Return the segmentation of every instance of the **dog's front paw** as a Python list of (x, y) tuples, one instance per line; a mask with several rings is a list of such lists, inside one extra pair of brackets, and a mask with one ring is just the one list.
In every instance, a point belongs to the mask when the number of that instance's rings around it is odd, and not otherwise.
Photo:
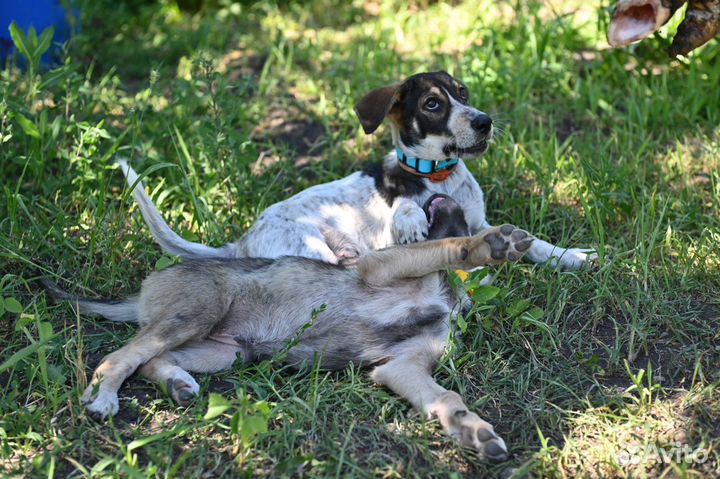
[(410, 202), (405, 202), (396, 211), (393, 218), (393, 235), (394, 239), (397, 244), (405, 244), (417, 242), (425, 240), (428, 235), (428, 221), (425, 213), (417, 204)]
[(110, 416), (117, 414), (119, 407), (119, 400), (117, 394), (100, 389), (93, 395), (93, 391), (97, 386), (91, 384), (85, 391), (81, 399), (90, 417), (100, 422)]
[(506, 224), (501, 226), (489, 229), (480, 234), (469, 239), (469, 247), (466, 262), (473, 266), (479, 266), (489, 264), (495, 264), (507, 261), (517, 261), (527, 252), (535, 238), (525, 231), (512, 225)]

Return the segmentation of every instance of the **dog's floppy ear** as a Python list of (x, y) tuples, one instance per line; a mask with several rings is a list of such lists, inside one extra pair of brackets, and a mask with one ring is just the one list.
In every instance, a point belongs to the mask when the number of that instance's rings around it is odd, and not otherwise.
[(396, 84), (374, 90), (365, 95), (357, 104), (355, 108), (356, 113), (366, 134), (371, 134), (378, 128), (397, 101), (400, 88), (402, 83)]

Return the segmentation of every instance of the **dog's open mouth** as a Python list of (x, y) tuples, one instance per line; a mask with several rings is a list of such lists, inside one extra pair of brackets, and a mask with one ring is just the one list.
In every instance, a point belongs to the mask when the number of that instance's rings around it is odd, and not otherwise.
[(440, 204), (446, 200), (447, 196), (440, 194), (436, 194), (429, 198), (426, 203), (423, 209), (425, 210), (428, 222), (430, 228), (434, 223), (436, 213), (438, 208)]

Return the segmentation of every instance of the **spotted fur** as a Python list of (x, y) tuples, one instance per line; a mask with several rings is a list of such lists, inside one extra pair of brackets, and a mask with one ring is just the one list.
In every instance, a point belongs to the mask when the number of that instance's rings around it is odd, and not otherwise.
[[(462, 159), (480, 155), (486, 150), (493, 134), (492, 120), (486, 114), (470, 105), (467, 87), (445, 72), (415, 74), (403, 82), (369, 92), (357, 105), (356, 112), (365, 131), (372, 134), (387, 117), (394, 144), (409, 156), (438, 160), (451, 156), (461, 158), (457, 167), (445, 182), (435, 182), (412, 175), (399, 167), (396, 153), (390, 153), (381, 164), (373, 165), (339, 180), (314, 186), (267, 208), (243, 237), (233, 243), (217, 248), (187, 241), (171, 230), (147, 194), (135, 171), (124, 160), (119, 162), (153, 236), (165, 251), (188, 258), (222, 257), (226, 258), (249, 257), (275, 258), (288, 255), (301, 256), (333, 263), (352, 261), (364, 253), (393, 245), (422, 241), (427, 238), (428, 224), (421, 207), (432, 195), (440, 193), (454, 198), (462, 207), (471, 232), (476, 233), (491, 226), (486, 219), (483, 192)], [(537, 240), (526, 257), (532, 261), (558, 263), (565, 269), (577, 268), (593, 257), (587, 250), (562, 248)], [(349, 242), (354, 248), (345, 247)]]

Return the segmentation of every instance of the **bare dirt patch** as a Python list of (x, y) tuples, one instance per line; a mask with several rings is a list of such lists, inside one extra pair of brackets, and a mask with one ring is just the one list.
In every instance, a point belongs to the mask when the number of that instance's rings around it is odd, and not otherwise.
[(283, 160), (283, 156), (288, 154), (297, 169), (314, 163), (320, 160), (322, 152), (326, 147), (323, 141), (326, 133), (323, 125), (306, 115), (296, 106), (283, 105), (273, 107), (267, 116), (253, 131), (251, 135), (251, 140), (262, 143), (268, 143), (272, 148), (262, 151), (252, 168), (253, 174), (262, 174), (270, 168)]

